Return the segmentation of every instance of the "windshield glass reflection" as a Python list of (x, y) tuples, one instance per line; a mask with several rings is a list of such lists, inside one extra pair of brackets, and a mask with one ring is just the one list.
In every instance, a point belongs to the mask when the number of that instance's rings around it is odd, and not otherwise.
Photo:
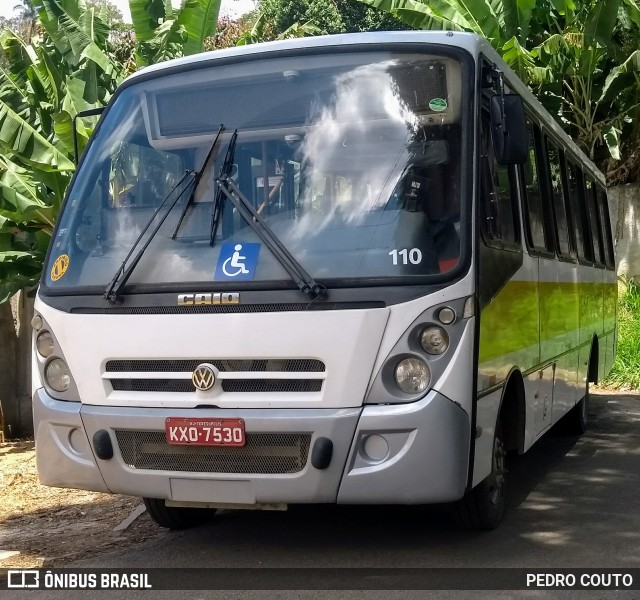
[[(231, 131), (239, 130), (231, 175), (234, 182), (293, 255), (313, 277), (352, 282), (438, 275), (453, 269), (459, 260), (460, 215), (461, 67), (457, 61), (439, 56), (356, 53), (335, 56), (261, 61), (259, 72), (254, 65), (223, 67), (142, 82), (123, 91), (108, 114), (88, 152), (62, 215), (51, 261), (66, 253), (70, 257), (68, 273), (47, 285), (105, 285), (159, 205), (187, 171), (200, 168), (221, 122), (225, 132), (188, 208), (180, 200), (150, 244), (129, 282), (138, 284), (231, 281), (286, 281), (287, 274), (229, 202), (224, 207), (213, 247), (209, 243), (216, 186), (214, 181), (222, 166)], [(221, 266), (233, 258), (245, 268), (230, 276)]]

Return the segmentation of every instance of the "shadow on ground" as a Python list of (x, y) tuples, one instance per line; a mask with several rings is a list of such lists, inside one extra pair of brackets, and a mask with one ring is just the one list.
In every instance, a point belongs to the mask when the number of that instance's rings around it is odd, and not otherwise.
[(563, 437), (555, 430), (538, 442), (526, 455), (515, 458), (510, 467), (509, 513), (498, 530), (483, 532), (461, 530), (453, 523), (447, 507), (361, 506), (293, 506), (286, 512), (219, 511), (211, 523), (182, 533), (169, 531), (140, 548), (107, 557), (91, 565), (138, 567), (164, 565), (191, 567), (301, 567), (384, 566), (422, 567), (491, 566), (516, 567), (636, 567), (640, 556), (640, 516), (635, 509), (640, 491), (640, 397), (593, 393), (590, 409), (591, 429), (582, 437)]

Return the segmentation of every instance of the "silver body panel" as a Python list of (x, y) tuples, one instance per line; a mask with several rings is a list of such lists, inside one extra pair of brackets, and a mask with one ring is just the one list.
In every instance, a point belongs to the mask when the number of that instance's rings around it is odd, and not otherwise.
[[(228, 411), (207, 409), (190, 410), (107, 407), (91, 406), (55, 400), (41, 388), (34, 394), (34, 412), (37, 423), (39, 475), (43, 484), (166, 499), (179, 502), (235, 503), (244, 505), (276, 503), (395, 503), (414, 504), (455, 500), (463, 495), (467, 477), (467, 456), (463, 449), (469, 446), (469, 418), (461, 408), (434, 390), (419, 402), (398, 406), (372, 406), (342, 409), (253, 409)], [(247, 432), (311, 432), (311, 447), (320, 436), (333, 440), (333, 455), (329, 467), (321, 470), (313, 467), (310, 458), (299, 472), (282, 474), (187, 472), (130, 468), (123, 460), (114, 433), (117, 428), (164, 432), (165, 419), (169, 416), (233, 416), (245, 419)], [(361, 450), (363, 439), (372, 434), (385, 436), (389, 442), (388, 456), (373, 462), (365, 458)], [(107, 429), (114, 446), (114, 456), (107, 461), (95, 457), (89, 441), (99, 429)]]
[[(476, 390), (473, 386), (477, 362), (476, 318), (470, 318), (446, 369), (427, 395), (413, 403), (391, 405), (372, 397), (376, 377), (401, 336), (424, 311), (440, 303), (463, 299), (476, 292), (477, 251), (473, 236), (469, 271), (458, 281), (432, 295), (374, 311), (353, 312), (348, 315), (239, 315), (221, 319), (205, 315), (188, 315), (176, 329), (195, 346), (181, 351), (179, 358), (208, 355), (211, 340), (202, 324), (214, 325), (221, 337), (229, 341), (225, 357), (242, 358), (249, 347), (260, 356), (321, 358), (327, 365), (326, 386), (321, 394), (293, 397), (289, 404), (274, 396), (233, 397), (220, 409), (195, 408), (204, 398), (150, 395), (111, 391), (104, 379), (104, 363), (111, 358), (175, 358), (171, 332), (161, 329), (165, 317), (92, 317), (57, 312), (38, 298), (36, 307), (57, 331), (64, 332), (65, 338), (79, 339), (92, 328), (104, 345), (92, 350), (97, 356), (88, 357), (85, 348), (65, 348), (72, 372), (91, 373), (91, 382), (78, 387), (83, 403), (56, 401), (43, 390), (34, 368), (34, 409), (38, 446), (38, 470), (44, 484), (163, 498), (177, 502), (231, 503), (241, 505), (287, 503), (397, 503), (416, 504), (460, 499), (469, 480), (475, 486), (491, 471), (494, 431), (502, 400), (503, 384), (511, 369), (538, 368), (525, 377), (525, 389), (535, 401), (527, 402), (524, 449), (530, 447), (559, 415), (575, 404), (585, 373), (574, 373), (569, 391), (573, 396), (562, 399), (553, 369), (577, 367), (574, 357), (569, 356), (540, 365), (540, 349), (523, 348), (519, 357), (499, 355), (495, 363), (481, 365)], [(224, 416), (245, 418), (247, 432), (310, 432), (309, 458), (301, 470), (287, 474), (190, 472), (133, 469), (125, 464), (112, 431), (119, 428), (164, 432), (164, 419), (169, 416)], [(466, 49), (476, 62), (480, 53), (501, 65), (513, 90), (524, 97), (532, 111), (542, 114), (543, 109), (524, 84), (520, 83), (483, 38), (456, 32), (389, 32), (372, 34), (309, 38), (207, 53), (154, 66), (132, 76), (133, 80), (146, 74), (233, 59), (258, 60), (271, 52), (384, 43), (439, 43)], [(329, 468), (320, 471), (311, 465), (312, 444), (320, 437), (330, 438), (335, 446)], [(89, 440), (102, 428), (110, 432), (116, 455), (108, 461), (96, 459)], [(368, 436), (384, 436), (389, 449), (374, 460), (363, 452)], [(536, 280), (535, 260), (529, 260), (519, 273), (523, 280)], [(612, 333), (602, 347), (603, 354), (612, 359), (614, 341)], [(550, 130), (561, 137), (561, 128), (553, 122), (545, 120)], [(301, 331), (318, 331), (320, 339), (300, 336)], [(476, 186), (478, 168), (474, 161), (472, 180)], [(577, 145), (567, 141), (567, 147), (577, 153)], [(490, 390), (476, 402), (477, 392)], [(469, 449), (474, 444), (472, 471)]]

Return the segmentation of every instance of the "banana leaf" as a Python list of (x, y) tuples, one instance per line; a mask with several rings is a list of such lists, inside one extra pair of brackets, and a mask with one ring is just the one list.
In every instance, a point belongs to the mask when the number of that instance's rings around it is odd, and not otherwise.
[(183, 5), (179, 13), (178, 22), (185, 28), (187, 35), (187, 40), (183, 48), (184, 55), (188, 55), (198, 53), (203, 51), (205, 38), (215, 35), (221, 0), (186, 0)]
[(17, 156), (25, 164), (47, 171), (66, 170), (73, 170), (74, 166), (72, 162), (26, 121), (17, 114), (4, 102), (0, 100), (0, 147), (4, 150), (5, 154)]

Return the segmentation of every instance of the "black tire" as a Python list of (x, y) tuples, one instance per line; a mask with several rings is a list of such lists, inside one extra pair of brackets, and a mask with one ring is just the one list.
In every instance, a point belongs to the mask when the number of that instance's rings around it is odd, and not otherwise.
[(567, 414), (564, 419), (564, 426), (563, 431), (568, 435), (582, 435), (587, 430), (588, 426), (589, 390), (589, 381), (587, 380), (586, 384), (585, 395)]
[(455, 506), (457, 519), (460, 525), (465, 528), (491, 530), (496, 528), (502, 521), (505, 511), (506, 487), (506, 453), (500, 428), (498, 425), (494, 438), (494, 447), (491, 474), (463, 497)]
[(155, 523), (162, 527), (176, 530), (190, 528), (205, 523), (210, 520), (215, 513), (216, 509), (203, 509), (166, 506), (165, 499), (143, 498), (144, 503), (148, 513)]

